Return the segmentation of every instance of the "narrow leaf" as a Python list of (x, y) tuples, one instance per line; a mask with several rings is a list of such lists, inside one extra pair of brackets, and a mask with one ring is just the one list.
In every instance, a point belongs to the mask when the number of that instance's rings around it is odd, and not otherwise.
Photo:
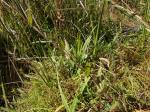
[(70, 107), (71, 111), (71, 112), (75, 112), (75, 110), (79, 100), (78, 99), (76, 96), (73, 100), (73, 101)]
[(59, 74), (57, 70), (57, 78), (59, 91), (61, 96), (62, 102), (65, 107), (65, 109), (68, 111), (66, 112), (70, 112), (70, 110), (67, 99), (64, 94), (61, 87), (59, 80)]
[(32, 25), (33, 21), (32, 16), (32, 11), (30, 7), (27, 12), (28, 18), (27, 16), (28, 21), (28, 24), (31, 25)]

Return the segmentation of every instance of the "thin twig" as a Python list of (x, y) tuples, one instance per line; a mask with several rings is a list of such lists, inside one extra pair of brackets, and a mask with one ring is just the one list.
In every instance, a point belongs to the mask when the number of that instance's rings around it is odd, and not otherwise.
[(29, 60), (38, 59), (49, 59), (51, 57), (28, 57), (26, 58), (15, 58), (16, 62), (17, 61)]
[(32, 42), (32, 44), (36, 44), (40, 43), (44, 44), (42, 43), (52, 43), (52, 41), (34, 41), (36, 42)]

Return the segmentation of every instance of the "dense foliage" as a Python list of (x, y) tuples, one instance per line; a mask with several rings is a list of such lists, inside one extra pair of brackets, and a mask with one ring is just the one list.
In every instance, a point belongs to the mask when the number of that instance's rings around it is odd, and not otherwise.
[(0, 111), (17, 112), (89, 112), (126, 112), (138, 110), (150, 109), (150, 28), (149, 24), (150, 20), (150, 4), (148, 0), (67, 0), (2, 0), (0, 3), (0, 80), (1, 84), (0, 97)]

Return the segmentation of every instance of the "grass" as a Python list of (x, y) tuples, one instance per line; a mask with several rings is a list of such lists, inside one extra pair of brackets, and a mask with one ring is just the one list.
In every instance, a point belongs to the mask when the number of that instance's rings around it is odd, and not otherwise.
[[(150, 65), (150, 42), (149, 13), (148, 13), (150, 5), (147, 0), (136, 1), (134, 0), (124, 2), (119, 0), (119, 2), (102, 0), (73, 1), (69, 0), (64, 2), (60, 10), (54, 0), (44, 2), (40, 0), (38, 1), (28, 0), (24, 1), (18, 0), (11, 1), (2, 0), (0, 7), (1, 10), (0, 15), (0, 31), (1, 41), (4, 45), (1, 44), (2, 50), (6, 52), (5, 56), (11, 57), (13, 61), (13, 66), (12, 70), (2, 70), (1, 75), (1, 96), (0, 100), (4, 100), (4, 106), (0, 108), (1, 111), (16, 112), (84, 112), (88, 111), (97, 112), (99, 111), (104, 112), (126, 112), (138, 110), (150, 110), (150, 76)], [(4, 85), (8, 82), (3, 79), (11, 74), (15, 77), (15, 74), (11, 72), (15, 70), (22, 81), (20, 87), (10, 87), (10, 93)], [(7, 65), (1, 63), (1, 61), (5, 61), (0, 57), (0, 66), (6, 68)], [(15, 78), (8, 83), (17, 82)], [(11, 96), (11, 102), (7, 97)], [(3, 38), (6, 42), (2, 42)], [(61, 18), (57, 17), (61, 15)]]

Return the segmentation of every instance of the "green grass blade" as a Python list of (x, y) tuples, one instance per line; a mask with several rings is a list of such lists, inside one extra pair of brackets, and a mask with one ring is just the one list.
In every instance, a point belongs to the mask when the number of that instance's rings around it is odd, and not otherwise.
[(64, 94), (61, 87), (59, 80), (59, 74), (57, 70), (57, 76), (58, 86), (61, 97), (63, 105), (64, 105), (67, 112), (70, 112), (70, 110), (67, 99)]
[(70, 107), (70, 112), (75, 112), (76, 107), (79, 101), (77, 97), (76, 96), (73, 100), (73, 101)]

